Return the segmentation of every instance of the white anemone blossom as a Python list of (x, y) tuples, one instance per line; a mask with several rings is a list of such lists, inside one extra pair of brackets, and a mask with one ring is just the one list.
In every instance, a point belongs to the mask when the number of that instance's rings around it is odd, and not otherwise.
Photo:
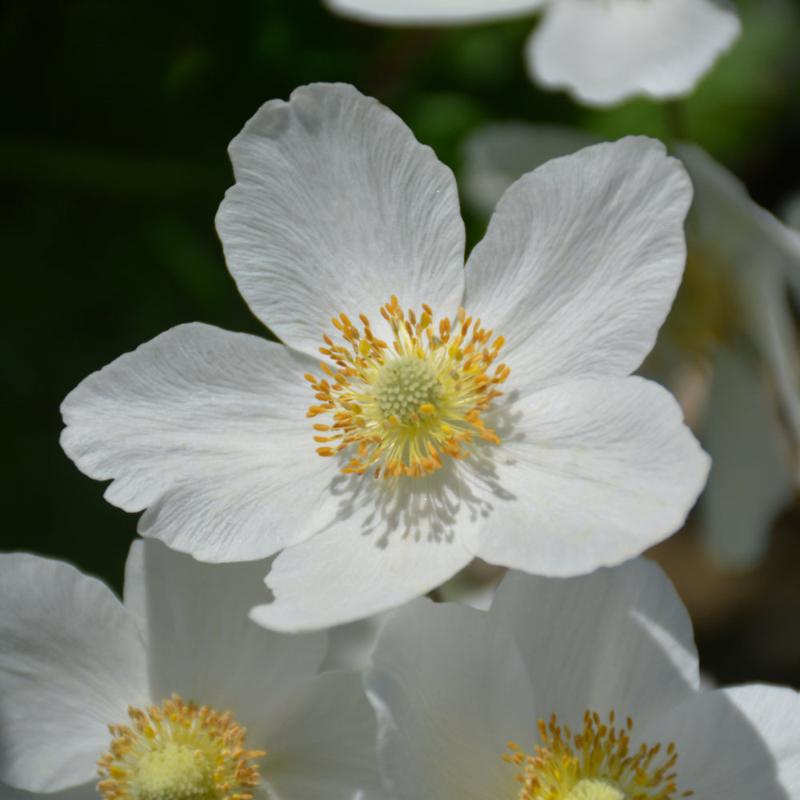
[(703, 691), (689, 617), (665, 576), (657, 566), (640, 558), (617, 568), (600, 570), (589, 576), (558, 580), (510, 572), (503, 578), (489, 612), (420, 598), (390, 614), (381, 631), (365, 681), (379, 717), (379, 758), (389, 794), (396, 800), (670, 800), (791, 800), (800, 796), (800, 695), (792, 689), (758, 685)]
[(258, 563), (208, 566), (151, 541), (134, 543), (127, 561), (123, 604), (105, 585), (62, 562), (24, 554), (0, 554), (0, 782), (0, 796), (17, 800), (55, 797), (64, 800), (296, 800), (377, 800), (384, 797), (375, 763), (375, 716), (356, 673), (318, 673), (328, 645), (324, 632), (294, 636), (269, 632), (248, 619), (247, 610), (265, 592)]
[(329, 7), (336, 12), (368, 22), (383, 24), (445, 24), (490, 20), (542, 11), (542, 19), (526, 44), (525, 59), (532, 81), (547, 88), (567, 90), (578, 102), (593, 106), (610, 106), (640, 94), (662, 100), (688, 95), (721, 54), (730, 48), (742, 30), (735, 8), (726, 0), (326, 0)]
[[(697, 392), (681, 390), (695, 385), (697, 375), (707, 387), (700, 394), (698, 428), (714, 462), (701, 504), (702, 532), (713, 556), (724, 566), (749, 567), (763, 554), (774, 517), (790, 500), (798, 484), (798, 456), (800, 452), (800, 361), (787, 291), (800, 298), (800, 236), (751, 200), (742, 182), (697, 146), (679, 143), (675, 150), (689, 172), (695, 187), (694, 202), (687, 221), (688, 262), (683, 284), (647, 369), (695, 406)], [(550, 159), (573, 152), (595, 141), (588, 134), (568, 128), (509, 123), (485, 127), (470, 140), (465, 151), (465, 188), (467, 199), (486, 215), (505, 189), (521, 174)]]
[(296, 630), (348, 622), (398, 605), (443, 583), (476, 557), (537, 573), (568, 576), (626, 560), (679, 528), (705, 481), (709, 461), (685, 426), (675, 400), (658, 385), (630, 375), (650, 350), (680, 281), (686, 254), (682, 224), (692, 195), (687, 175), (660, 143), (640, 137), (600, 145), (546, 165), (512, 185), (500, 202), (485, 238), (464, 265), (464, 233), (453, 176), (392, 112), (346, 85), (311, 85), (263, 106), (230, 145), (236, 180), (216, 218), (229, 268), (251, 309), (283, 343), (194, 323), (175, 327), (84, 380), (64, 401), (62, 446), (82, 471), (99, 480), (113, 479), (105, 497), (130, 512), (145, 509), (138, 530), (205, 561), (250, 560), (278, 553), (267, 579), (275, 599), (252, 612), (268, 628)]

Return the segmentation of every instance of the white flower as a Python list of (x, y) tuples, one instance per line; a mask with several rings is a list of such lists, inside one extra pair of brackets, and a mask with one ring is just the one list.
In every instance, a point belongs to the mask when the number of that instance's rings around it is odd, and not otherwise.
[[(787, 504), (797, 483), (797, 457), (800, 446), (800, 364), (786, 288), (800, 289), (800, 237), (751, 200), (743, 184), (697, 146), (682, 144), (675, 149), (689, 171), (695, 187), (694, 204), (687, 220), (688, 268), (680, 294), (654, 354), (650, 369), (678, 391), (687, 366), (697, 362), (710, 368), (712, 380), (700, 427), (714, 462), (702, 504), (703, 530), (713, 554), (726, 566), (748, 567), (764, 552), (767, 534), (777, 512)], [(466, 148), (465, 195), (486, 215), (498, 197), (519, 175), (552, 158), (572, 152), (593, 142), (590, 135), (566, 128), (515, 123), (490, 126), (473, 137)]]
[(800, 696), (795, 690), (756, 685), (708, 691), (702, 690), (689, 618), (668, 581), (658, 567), (641, 559), (584, 577), (565, 579), (534, 577), (512, 572), (504, 578), (489, 612), (419, 599), (391, 613), (382, 629), (365, 682), (379, 715), (379, 756), (390, 795), (396, 800), (672, 800), (691, 796), (700, 800), (787, 800), (800, 796)]
[[(110, 800), (247, 800), (252, 797), (264, 800), (366, 800), (384, 797), (375, 766), (375, 719), (356, 673), (317, 673), (326, 652), (325, 633), (290, 636), (268, 632), (247, 618), (247, 610), (264, 592), (261, 563), (210, 566), (173, 552), (157, 542), (134, 543), (127, 561), (124, 604), (102, 583), (61, 562), (23, 554), (0, 555), (0, 780), (20, 790), (77, 800), (100, 796)], [(27, 794), (0, 786), (0, 795), (22, 800)]]
[(578, 101), (591, 106), (610, 106), (640, 94), (660, 99), (676, 98), (689, 94), (722, 53), (729, 49), (740, 34), (741, 26), (734, 7), (726, 0), (496, 0), (326, 0), (332, 10), (367, 22), (387, 24), (442, 24), (498, 19), (542, 10), (542, 20), (526, 44), (525, 57), (531, 80), (545, 87), (566, 90)]
[(626, 560), (678, 529), (705, 481), (708, 460), (684, 425), (676, 402), (657, 385), (629, 375), (650, 350), (680, 281), (685, 255), (682, 225), (692, 192), (683, 168), (655, 141), (639, 138), (598, 146), (543, 167), (508, 189), (484, 238), (463, 268), (464, 234), (453, 175), (390, 111), (346, 86), (314, 85), (263, 107), (230, 146), (237, 181), (220, 208), (218, 226), (231, 272), (250, 307), (285, 344), (196, 324), (177, 326), (86, 379), (64, 402), (64, 449), (83, 471), (99, 480), (113, 479), (105, 497), (130, 512), (145, 509), (138, 530), (209, 562), (261, 558), (281, 550), (267, 579), (276, 601), (253, 612), (267, 627), (294, 630), (342, 623), (396, 606), (443, 583), (474, 558), (551, 575), (570, 575)]

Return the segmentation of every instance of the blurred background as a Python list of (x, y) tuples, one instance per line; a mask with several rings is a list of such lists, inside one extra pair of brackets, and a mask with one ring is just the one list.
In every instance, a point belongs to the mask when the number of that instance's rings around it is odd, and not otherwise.
[[(792, 0), (737, 0), (744, 35), (688, 100), (665, 105), (638, 99), (608, 111), (582, 109), (564, 95), (536, 90), (525, 73), (521, 51), (536, 19), (439, 29), (375, 28), (334, 17), (317, 1), (242, 0), (231, 4), (105, 0), (4, 0), (0, 12), (0, 75), (3, 109), (0, 119), (0, 247), (3, 263), (2, 395), (10, 436), (6, 436), (6, 516), (0, 545), (68, 559), (120, 588), (124, 561), (137, 520), (102, 500), (103, 485), (82, 476), (58, 447), (60, 400), (86, 375), (173, 325), (195, 319), (234, 330), (265, 334), (238, 295), (225, 267), (212, 219), (231, 178), (225, 146), (261, 103), (310, 81), (346, 81), (386, 103), (460, 176), (466, 139), (491, 121), (522, 120), (572, 125), (603, 138), (641, 132), (667, 139), (675, 135), (697, 142), (744, 181), (756, 202), (779, 215), (800, 184), (800, 5)], [(676, 583), (694, 618), (703, 668), (719, 682), (762, 680), (800, 684), (800, 504), (789, 499), (771, 520), (764, 550), (753, 563), (732, 568), (702, 544), (696, 515), (683, 532), (653, 551)], [(470, 247), (482, 236), (486, 217), (465, 203)]]

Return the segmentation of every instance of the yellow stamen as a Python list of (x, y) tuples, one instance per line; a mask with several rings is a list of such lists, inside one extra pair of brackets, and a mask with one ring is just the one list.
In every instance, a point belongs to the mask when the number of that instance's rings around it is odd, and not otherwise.
[(491, 368), (505, 341), (501, 335), (492, 340), (493, 333), (459, 308), (455, 322), (445, 318), (434, 324), (431, 308), (423, 303), (422, 313), (402, 310), (395, 296), (379, 310), (394, 336), (389, 344), (375, 336), (367, 315), (359, 314), (360, 331), (344, 313), (330, 320), (346, 343), (339, 346), (327, 335), (319, 352), (329, 360), (319, 365), (326, 377), (318, 379), (307, 373), (316, 402), (308, 408), (307, 417), (331, 414), (333, 425), (314, 424), (314, 429), (328, 434), (314, 438), (327, 446), (317, 448), (318, 455), (330, 457), (352, 448), (352, 454), (341, 470), (346, 474), (363, 474), (371, 470), (378, 477), (420, 477), (443, 467), (442, 455), (457, 459), (468, 457), (476, 439), (497, 445), (501, 440), (480, 417), (502, 393), (498, 388), (509, 377), (510, 369), (503, 363)]
[(100, 780), (96, 787), (106, 800), (253, 800), (252, 789), (260, 784), (258, 761), (265, 753), (244, 748), (245, 729), (238, 725), (229, 713), (219, 713), (207, 707), (185, 702), (176, 695), (159, 706), (143, 710), (131, 707), (129, 711), (130, 725), (109, 725), (112, 739), (109, 750), (98, 762)]
[(514, 742), (508, 742), (509, 753), (502, 755), (503, 760), (519, 769), (517, 779), (521, 785), (517, 800), (675, 800), (692, 796), (694, 791), (678, 791), (676, 768), (678, 757), (674, 742), (666, 746), (642, 744), (631, 750), (632, 718), (627, 718), (624, 725), (616, 726), (614, 711), (609, 714), (605, 723), (596, 712), (586, 710), (582, 730), (574, 735), (569, 726), (560, 726), (554, 713), (548, 722), (541, 720), (537, 724), (540, 742), (530, 756)]

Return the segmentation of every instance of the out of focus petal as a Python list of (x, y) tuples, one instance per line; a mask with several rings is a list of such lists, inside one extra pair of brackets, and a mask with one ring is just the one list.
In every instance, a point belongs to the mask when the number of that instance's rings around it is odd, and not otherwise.
[(691, 92), (699, 80), (739, 36), (741, 25), (733, 7), (723, 0), (617, 0), (611, 2), (586, 2), (582, 0), (554, 0), (528, 44), (526, 56), (533, 80), (547, 87), (566, 90), (582, 103), (594, 106), (610, 106), (639, 94), (661, 99), (681, 97)]
[(108, 724), (126, 720), (128, 705), (149, 703), (145, 649), (135, 621), (104, 583), (82, 574), (66, 563), (24, 554), (0, 555), (0, 763), (0, 780), (31, 791), (52, 792), (77, 786), (93, 779), (97, 773), (96, 761), (109, 743)]
[(379, 24), (409, 25), (413, 24), (426, 25), (481, 21), (499, 19), (530, 13), (544, 4), (547, 0), (498, 0), (492, 3), (485, 0), (326, 0), (326, 4), (335, 12), (367, 22)]
[(710, 549), (721, 564), (741, 568), (751, 566), (763, 552), (775, 516), (789, 501), (793, 493), (794, 483), (788, 447), (766, 376), (745, 354), (720, 347), (714, 358), (712, 384), (704, 425), (704, 440), (714, 459), (703, 499), (703, 533)]

